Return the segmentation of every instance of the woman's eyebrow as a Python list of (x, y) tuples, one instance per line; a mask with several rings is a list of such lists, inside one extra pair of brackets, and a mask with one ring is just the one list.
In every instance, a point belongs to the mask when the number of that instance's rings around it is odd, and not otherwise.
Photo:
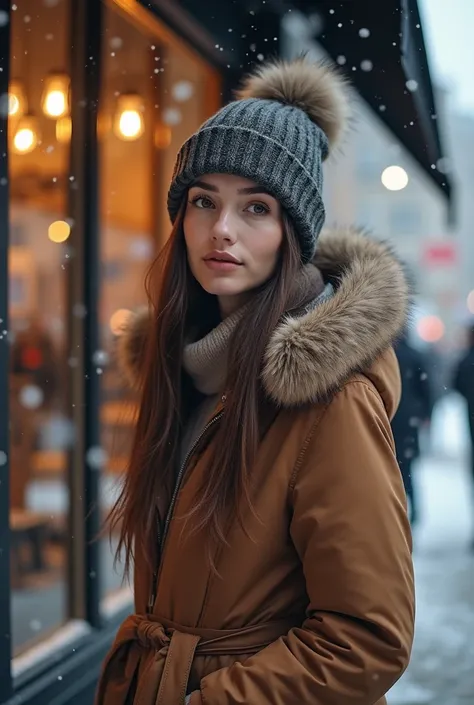
[(238, 190), (238, 193), (243, 195), (258, 194), (265, 194), (271, 196), (273, 196), (272, 195), (269, 190), (262, 186), (254, 186), (252, 187), (248, 187), (241, 189)]
[(218, 193), (219, 189), (215, 186), (206, 182), (202, 181), (196, 181), (191, 184), (190, 188), (198, 187), (201, 188), (214, 192)]

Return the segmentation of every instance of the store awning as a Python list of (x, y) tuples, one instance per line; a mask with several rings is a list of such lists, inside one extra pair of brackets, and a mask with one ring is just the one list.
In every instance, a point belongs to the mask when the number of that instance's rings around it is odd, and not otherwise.
[(451, 184), (446, 173), (446, 161), (440, 134), (440, 123), (436, 108), (417, 0), (359, 0), (329, 3), (324, 0), (293, 0), (293, 4), (301, 11), (307, 14), (315, 13), (320, 20), (320, 30), (315, 38), (348, 75), (356, 89), (418, 163), (430, 179), (442, 192), (451, 205)]
[(315, 39), (349, 76), (354, 87), (416, 161), (446, 199), (451, 220), (453, 214), (451, 184), (445, 172), (446, 161), (440, 136), (440, 121), (437, 114), (417, 0), (280, 0), (206, 0), (204, 14), (202, 0), (138, 0), (166, 20), (180, 34), (192, 42), (202, 54), (221, 67), (232, 83), (255, 57), (278, 51), (278, 43), (274, 42), (282, 16), (293, 7), (308, 16), (315, 15)]

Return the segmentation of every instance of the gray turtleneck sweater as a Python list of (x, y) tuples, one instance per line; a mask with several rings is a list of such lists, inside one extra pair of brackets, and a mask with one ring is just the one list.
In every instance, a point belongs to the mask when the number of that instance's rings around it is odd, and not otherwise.
[(246, 305), (224, 320), (215, 328), (200, 340), (188, 343), (185, 347), (183, 353), (183, 366), (192, 379), (197, 390), (206, 396), (194, 410), (184, 430), (181, 444), (180, 457), (180, 464), (184, 462), (185, 458), (215, 410), (224, 391), (226, 378), (229, 341), (245, 310)]

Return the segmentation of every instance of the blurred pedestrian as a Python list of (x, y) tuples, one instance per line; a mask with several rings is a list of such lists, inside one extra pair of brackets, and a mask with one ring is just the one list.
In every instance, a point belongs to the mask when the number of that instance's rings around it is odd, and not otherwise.
[[(471, 468), (471, 475), (474, 491), (474, 323), (467, 330), (467, 348), (466, 352), (457, 365), (454, 376), (453, 385), (454, 389), (465, 399), (467, 406), (468, 423), (471, 443), (471, 458), (470, 462)], [(471, 545), (474, 551), (474, 537)]]
[(185, 705), (274, 705), (278, 703), (385, 704), (385, 695), (407, 666), (413, 638), (414, 606), (411, 535), (390, 426), (400, 390), (397, 362), (391, 346), (405, 323), (409, 306), (409, 288), (402, 265), (385, 244), (348, 228), (319, 237), (324, 219), (322, 165), (341, 129), (350, 100), (340, 76), (326, 66), (304, 60), (263, 65), (246, 82), (240, 96), (209, 119), (180, 149), (169, 192), (168, 207), (174, 230), (148, 278), (149, 306), (131, 319), (120, 341), (121, 357), (141, 397), (130, 465), (111, 519), (135, 579), (135, 612), (122, 624), (102, 672), (95, 705)]
[(394, 348), (399, 364), (402, 381), (402, 392), (399, 407), (392, 421), (392, 429), (394, 436), (397, 456), (409, 504), (409, 514), (412, 527), (416, 524), (419, 518), (419, 508), (418, 495), (413, 475), (414, 461), (420, 456), (420, 443), (419, 436), (421, 427), (430, 421), (432, 413), (433, 401), (431, 388), (426, 361), (422, 353), (410, 344), (408, 333), (406, 330)]

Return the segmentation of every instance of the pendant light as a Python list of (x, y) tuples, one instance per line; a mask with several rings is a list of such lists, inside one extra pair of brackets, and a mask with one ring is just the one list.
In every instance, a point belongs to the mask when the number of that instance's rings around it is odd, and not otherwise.
[(135, 93), (126, 93), (118, 97), (114, 123), (114, 133), (121, 139), (127, 141), (133, 141), (139, 139), (144, 133), (144, 107), (142, 97)]
[(63, 117), (69, 114), (69, 103), (70, 79), (68, 74), (55, 72), (46, 77), (41, 101), (43, 113), (48, 117), (56, 119)]
[(38, 120), (36, 116), (30, 113), (21, 117), (18, 121), (12, 143), (12, 148), (15, 153), (20, 154), (26, 154), (33, 151), (40, 141), (40, 133)]

